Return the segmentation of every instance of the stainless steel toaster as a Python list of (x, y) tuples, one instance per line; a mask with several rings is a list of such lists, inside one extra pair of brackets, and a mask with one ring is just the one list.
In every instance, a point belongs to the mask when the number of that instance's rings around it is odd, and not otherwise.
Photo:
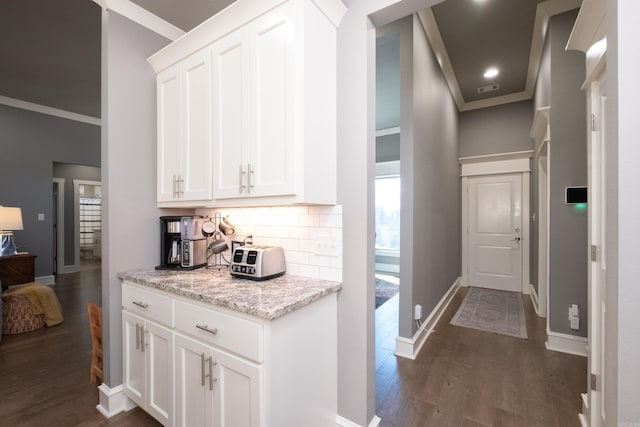
[(285, 258), (282, 247), (254, 245), (245, 245), (234, 249), (230, 271), (231, 275), (254, 280), (267, 280), (284, 274), (286, 270)]

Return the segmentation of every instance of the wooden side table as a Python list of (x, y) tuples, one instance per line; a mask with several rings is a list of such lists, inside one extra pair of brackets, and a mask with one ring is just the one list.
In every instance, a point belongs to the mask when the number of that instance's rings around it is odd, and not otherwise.
[(31, 254), (19, 254), (11, 256), (0, 257), (0, 279), (2, 290), (3, 292), (11, 285), (33, 282), (35, 278), (34, 273), (34, 263), (36, 256)]

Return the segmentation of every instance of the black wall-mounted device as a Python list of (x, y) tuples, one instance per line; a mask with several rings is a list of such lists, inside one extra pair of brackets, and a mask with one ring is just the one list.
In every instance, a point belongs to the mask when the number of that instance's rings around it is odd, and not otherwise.
[(588, 202), (588, 192), (586, 186), (582, 186), (580, 187), (566, 187), (565, 196), (565, 204), (580, 204)]

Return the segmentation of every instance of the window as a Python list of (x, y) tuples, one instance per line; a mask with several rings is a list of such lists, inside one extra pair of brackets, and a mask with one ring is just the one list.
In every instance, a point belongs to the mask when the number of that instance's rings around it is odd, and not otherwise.
[(400, 194), (401, 188), (399, 175), (377, 177), (375, 183), (375, 220), (376, 238), (375, 242), (376, 250), (380, 249), (392, 251), (396, 252), (400, 250)]

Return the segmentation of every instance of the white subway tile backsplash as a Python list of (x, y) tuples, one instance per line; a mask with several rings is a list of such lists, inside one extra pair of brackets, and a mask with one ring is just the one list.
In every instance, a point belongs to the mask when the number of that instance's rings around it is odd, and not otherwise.
[[(230, 240), (243, 241), (246, 236), (253, 235), (253, 244), (264, 245), (282, 246), (285, 251), (288, 274), (338, 281), (342, 281), (342, 206), (300, 206), (296, 205), (271, 207), (215, 209), (199, 209), (196, 214), (212, 216), (217, 212), (224, 216), (229, 216), (229, 221), (237, 227), (237, 232)], [(316, 255), (318, 237), (322, 240), (329, 238), (334, 239), (338, 246), (337, 251), (339, 256), (330, 256)]]
[(308, 228), (306, 227), (291, 227), (289, 230), (289, 234), (290, 238), (297, 239), (308, 239), (309, 235)]
[(299, 216), (299, 220), (298, 224), (301, 226), (308, 227), (318, 227), (319, 225), (319, 215), (313, 215), (303, 214)]
[(301, 276), (315, 278), (320, 278), (320, 267), (316, 266), (308, 265), (299, 265), (299, 275)]
[(310, 264), (310, 254), (307, 252), (285, 250), (285, 257), (287, 262), (295, 263), (300, 264)]
[(319, 227), (342, 227), (342, 216), (340, 215), (319, 215), (319, 219), (318, 223)]

